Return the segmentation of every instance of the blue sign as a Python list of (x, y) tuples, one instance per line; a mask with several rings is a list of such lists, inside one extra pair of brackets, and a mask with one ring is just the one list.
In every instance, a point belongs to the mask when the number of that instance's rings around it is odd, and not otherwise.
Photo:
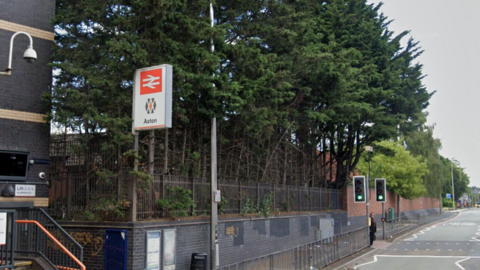
[(450, 194), (446, 194), (446, 198), (451, 199), (452, 197), (452, 195)]

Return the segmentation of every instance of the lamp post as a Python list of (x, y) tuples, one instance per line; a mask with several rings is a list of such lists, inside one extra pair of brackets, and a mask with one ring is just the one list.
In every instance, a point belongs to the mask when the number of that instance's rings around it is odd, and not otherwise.
[(452, 183), (452, 200), (453, 208), (455, 211), (455, 206), (456, 200), (455, 202), (454, 187), (454, 181), (453, 166), (453, 160), (451, 163), (451, 167)]
[(35, 50), (33, 48), (33, 40), (29, 33), (23, 32), (17, 32), (12, 35), (10, 42), (9, 55), (8, 65), (4, 72), (0, 72), (0, 75), (11, 75), (12, 67), (12, 60), (13, 42), (15, 37), (20, 34), (24, 34), (25, 35), (29, 38), (30, 44), (25, 51), (23, 57), (27, 62), (32, 63), (37, 59), (37, 55)]

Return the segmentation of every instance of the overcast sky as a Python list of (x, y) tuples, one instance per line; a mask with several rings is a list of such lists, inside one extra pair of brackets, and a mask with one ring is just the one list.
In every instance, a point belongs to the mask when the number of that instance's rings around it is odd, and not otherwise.
[(429, 92), (437, 91), (430, 101), (430, 105), (427, 109), (429, 115), (427, 120), (429, 125), (435, 124), (434, 136), (442, 141), (441, 155), (447, 158), (458, 160), (470, 179), (470, 186), (480, 186), (480, 93), (478, 89), (480, 84), (480, 0), (385, 0), (381, 1), (369, 0), (369, 3), (384, 3), (380, 11), (393, 21), (388, 28), (397, 34), (405, 30), (410, 30), (411, 35), (419, 44), (424, 51), (423, 55), (417, 59), (423, 66), (423, 74), (427, 75), (423, 82)]

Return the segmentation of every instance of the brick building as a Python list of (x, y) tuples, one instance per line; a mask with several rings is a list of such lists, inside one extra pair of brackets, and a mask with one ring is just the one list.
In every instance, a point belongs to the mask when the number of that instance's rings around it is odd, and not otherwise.
[[(51, 20), (55, 10), (55, 0), (38, 0), (34, 1), (22, 0), (15, 1), (5, 0), (0, 0), (0, 72), (4, 72), (8, 66), (9, 60), (10, 41), (13, 35), (18, 32), (27, 32), (33, 39), (33, 48), (37, 54), (37, 60), (33, 63), (28, 63), (22, 58), (30, 42), (28, 36), (24, 34), (17, 34), (13, 40), (11, 70), (11, 75), (0, 75), (0, 159), (9, 161), (15, 159), (26, 159), (27, 163), (22, 171), (12, 172), (10, 166), (4, 166), (0, 171), (0, 191), (8, 184), (15, 183), (24, 183), (36, 186), (36, 194), (35, 205), (40, 206), (46, 206), (48, 202), (48, 186), (45, 179), (39, 179), (39, 172), (47, 172), (49, 156), (50, 125), (44, 119), (47, 109), (41, 100), (42, 93), (50, 91), (52, 80), (52, 68), (48, 65), (51, 61), (51, 50), (54, 38), (53, 26)], [(11, 161), (19, 165), (18, 161)], [(21, 201), (19, 197), (14, 201)]]

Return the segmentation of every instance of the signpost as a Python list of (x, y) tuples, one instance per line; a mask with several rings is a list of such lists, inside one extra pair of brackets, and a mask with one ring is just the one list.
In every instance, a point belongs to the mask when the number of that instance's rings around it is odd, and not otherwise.
[(135, 70), (133, 104), (133, 121), (132, 132), (134, 133), (141, 130), (149, 130), (165, 128), (170, 128), (172, 124), (172, 65), (164, 65), (156, 66), (145, 68)]
[[(133, 105), (132, 114), (133, 123), (132, 124), (132, 132), (135, 136), (134, 147), (134, 151), (138, 154), (139, 142), (138, 132), (144, 130), (150, 130), (150, 137), (148, 141), (149, 157), (149, 172), (153, 177), (154, 145), (154, 129), (161, 129), (170, 128), (172, 124), (172, 87), (173, 73), (171, 65), (166, 64), (138, 69), (134, 73)], [(137, 202), (136, 185), (136, 177), (132, 182), (130, 189), (130, 194), (129, 198), (132, 203), (130, 210), (130, 221), (136, 222), (136, 212)], [(134, 171), (138, 171), (138, 160), (135, 158)]]

